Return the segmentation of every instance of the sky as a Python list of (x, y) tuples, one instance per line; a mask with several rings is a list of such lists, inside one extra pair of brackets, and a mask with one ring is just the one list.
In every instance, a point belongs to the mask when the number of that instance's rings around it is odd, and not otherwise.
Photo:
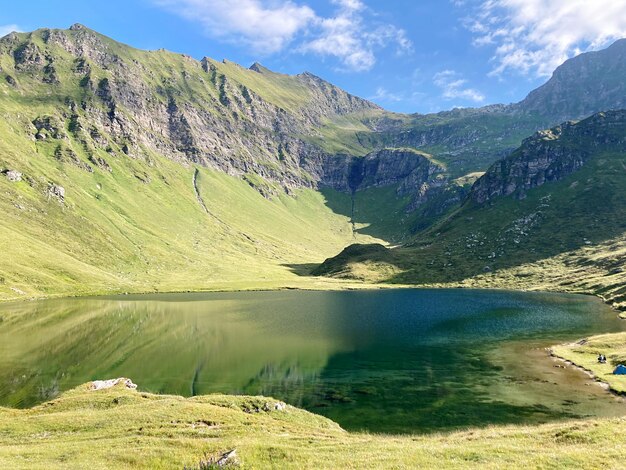
[(471, 107), (520, 101), (533, 89), (548, 80), (556, 67), (568, 58), (583, 52), (601, 49), (626, 35), (626, 1), (622, 0), (108, 0), (100, 3), (81, 0), (32, 0), (19, 2), (3, 0), (0, 16), (0, 36), (12, 31), (30, 31), (40, 28), (67, 28), (74, 23), (81, 23), (121, 42), (143, 49), (166, 49), (200, 58), (228, 59), (245, 66), (258, 62), (277, 72), (292, 74), (308, 71), (392, 111), (428, 113), (460, 107)]

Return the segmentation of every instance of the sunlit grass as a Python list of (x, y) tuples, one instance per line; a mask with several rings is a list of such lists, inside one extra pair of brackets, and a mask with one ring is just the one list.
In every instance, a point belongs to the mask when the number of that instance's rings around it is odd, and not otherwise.
[(522, 468), (621, 468), (626, 443), (621, 437), (626, 430), (626, 419), (576, 421), (538, 426), (508, 426), (426, 436), (392, 436), (345, 432), (329, 420), (289, 406), (283, 411), (273, 410), (276, 400), (259, 397), (244, 397), (213, 395), (190, 398), (151, 395), (118, 387), (101, 391), (89, 391), (87, 386), (81, 386), (50, 402), (29, 410), (0, 409), (0, 467), (12, 468), (181, 468), (195, 465), (206, 455), (220, 455), (234, 448), (242, 468)]

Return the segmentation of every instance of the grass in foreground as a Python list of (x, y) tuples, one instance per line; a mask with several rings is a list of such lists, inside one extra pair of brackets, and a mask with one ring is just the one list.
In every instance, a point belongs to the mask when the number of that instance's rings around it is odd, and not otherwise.
[(210, 395), (191, 398), (146, 394), (120, 386), (94, 392), (84, 385), (40, 406), (25, 410), (0, 408), (0, 467), (5, 468), (189, 468), (197, 468), (199, 461), (235, 450), (241, 468), (438, 468), (622, 468), (626, 442), (621, 437), (626, 430), (626, 419), (577, 421), (529, 427), (506, 426), (429, 436), (390, 436), (347, 433), (330, 420), (289, 406), (281, 410), (275, 409), (276, 400), (260, 397)]

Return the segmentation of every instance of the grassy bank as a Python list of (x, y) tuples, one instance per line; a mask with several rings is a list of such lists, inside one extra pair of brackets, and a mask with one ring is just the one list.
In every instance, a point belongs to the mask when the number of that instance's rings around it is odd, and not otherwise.
[[(594, 336), (575, 343), (556, 346), (552, 348), (553, 354), (563, 359), (567, 360), (588, 371), (594, 375), (596, 379), (608, 384), (611, 390), (620, 394), (626, 394), (626, 376), (620, 375), (613, 375), (614, 368), (620, 364), (626, 364), (626, 333), (617, 333)], [(607, 358), (607, 363), (601, 364), (596, 360), (599, 354), (604, 354)]]
[(621, 437), (626, 430), (626, 419), (580, 421), (529, 427), (494, 427), (442, 435), (416, 436), (384, 436), (346, 432), (329, 420), (289, 406), (276, 410), (276, 400), (259, 397), (242, 397), (213, 395), (190, 398), (146, 394), (119, 386), (106, 390), (92, 391), (86, 384), (40, 406), (28, 410), (0, 409), (0, 468), (180, 468), (197, 465), (204, 456), (218, 456), (235, 449), (238, 463), (242, 468), (501, 468), (505, 467), (550, 468), (618, 468), (622, 466), (626, 443)]

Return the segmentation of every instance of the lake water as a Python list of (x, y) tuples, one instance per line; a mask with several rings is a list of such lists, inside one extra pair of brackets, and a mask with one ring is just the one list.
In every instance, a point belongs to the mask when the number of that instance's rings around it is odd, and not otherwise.
[(271, 396), (333, 419), (347, 429), (380, 432), (428, 432), (505, 423), (536, 423), (573, 417), (626, 415), (626, 404), (602, 390), (574, 368), (557, 368), (544, 347), (598, 333), (622, 331), (626, 326), (612, 310), (593, 297), (496, 291), (395, 289), (375, 291), (320, 292), (298, 291), (152, 295), (64, 299), (0, 305), (0, 405), (23, 407), (55, 397), (59, 392), (94, 379), (129, 377), (144, 391), (190, 396), (215, 392)]

